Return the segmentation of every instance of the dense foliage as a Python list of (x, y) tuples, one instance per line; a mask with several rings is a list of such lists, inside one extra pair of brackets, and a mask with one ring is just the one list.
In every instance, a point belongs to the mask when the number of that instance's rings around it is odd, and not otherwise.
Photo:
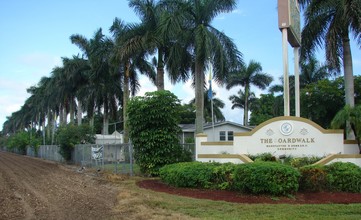
[(293, 168), (289, 166), (271, 162), (258, 162), (246, 164), (216, 163), (188, 162), (190, 163), (181, 163), (164, 166), (164, 167), (160, 169), (160, 178), (167, 184), (178, 187), (205, 188), (235, 190), (255, 194), (264, 194), (283, 195), (292, 193), (298, 191), (298, 184), (299, 172)]
[(168, 91), (147, 92), (144, 97), (135, 97), (130, 100), (127, 110), (128, 118), (129, 133), (131, 140), (134, 145), (134, 155), (136, 163), (140, 166), (141, 171), (146, 174), (153, 176), (158, 175), (159, 168), (167, 164), (183, 161), (190, 160), (189, 154), (187, 157), (179, 144), (178, 134), (180, 133), (180, 129), (178, 125), (179, 121), (180, 102), (175, 95)]
[(58, 129), (57, 134), (58, 143), (60, 147), (60, 152), (59, 152), (66, 161), (69, 161), (71, 158), (71, 154), (76, 144), (93, 143), (94, 143), (95, 137), (90, 126), (86, 125), (77, 126), (72, 124), (69, 124), (65, 126), (62, 126)]
[(323, 191), (327, 189), (327, 174), (323, 166), (308, 165), (308, 166), (301, 167), (299, 170), (301, 174), (300, 181), (300, 190), (306, 191), (315, 192)]
[(299, 189), (298, 179), (300, 175), (298, 171), (293, 168), (289, 166), (277, 163), (271, 162), (255, 162), (253, 163), (248, 163), (237, 166), (234, 175), (234, 189), (244, 192), (255, 194), (287, 195), (295, 192)]
[(6, 146), (8, 147), (8, 150), (14, 151), (21, 154), (26, 154), (26, 148), (28, 147), (32, 147), (37, 153), (37, 148), (40, 144), (41, 142), (41, 138), (34, 132), (36, 131), (21, 131), (23, 132), (16, 133), (10, 136), (7, 140)]
[(327, 181), (329, 186), (329, 190), (333, 191), (356, 192), (361, 192), (361, 168), (354, 164), (349, 162), (345, 163), (341, 162), (336, 162), (329, 165), (325, 166), (325, 170), (327, 173)]

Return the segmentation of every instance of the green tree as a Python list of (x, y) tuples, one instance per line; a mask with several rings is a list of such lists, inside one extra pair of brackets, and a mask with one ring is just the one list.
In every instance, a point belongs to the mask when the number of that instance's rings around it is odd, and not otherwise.
[(83, 124), (79, 126), (77, 126), (73, 124), (67, 124), (69, 125), (61, 126), (57, 131), (57, 137), (58, 143), (60, 147), (60, 152), (59, 152), (66, 161), (69, 161), (71, 158), (71, 153), (73, 150), (76, 144), (87, 143), (94, 143), (95, 139), (95, 136), (90, 126), (88, 125)]
[[(208, 90), (204, 92), (204, 122), (212, 122), (212, 102), (213, 101), (213, 110), (214, 122), (225, 121), (225, 118), (223, 114), (221, 109), (223, 109), (225, 105), (223, 101), (220, 99), (215, 97), (216, 93), (212, 91), (213, 95), (212, 94), (212, 101), (209, 99), (207, 95), (208, 91)], [(193, 99), (188, 103), (190, 104), (194, 106), (195, 106), (195, 99)]]
[[(250, 93), (247, 99), (248, 99), (246, 102), (245, 98), (246, 100), (246, 96), (244, 92), (240, 89), (237, 94), (238, 95), (233, 95), (229, 96), (229, 100), (231, 101), (232, 105), (231, 110), (232, 108), (232, 110), (236, 108), (245, 109), (245, 103), (247, 103), (250, 109), (252, 106), (252, 105), (256, 98), (254, 93), (252, 92), (250, 92)], [(245, 123), (246, 117), (244, 114), (244, 125)]]
[(180, 110), (180, 124), (194, 124), (195, 120), (195, 108), (194, 104), (182, 104)]
[(131, 24), (125, 24), (122, 20), (115, 18), (111, 27), (110, 26), (110, 30), (113, 35), (115, 45), (112, 57), (112, 61), (114, 66), (116, 66), (120, 74), (123, 87), (123, 109), (123, 122), (124, 128), (123, 132), (124, 138), (124, 142), (128, 144), (128, 136), (129, 130), (127, 126), (128, 115), (126, 111), (127, 111), (127, 107), (130, 96), (130, 90), (134, 96), (139, 89), (140, 85), (138, 81), (138, 73), (144, 74), (146, 76), (154, 83), (155, 81), (156, 74), (151, 64), (147, 59), (147, 53), (143, 48), (142, 41), (138, 39), (142, 36), (141, 35), (139, 25)]
[(326, 61), (329, 68), (339, 70), (342, 65), (343, 67), (344, 76), (345, 82), (345, 96), (346, 104), (352, 107), (354, 106), (354, 91), (353, 68), (349, 34), (353, 34), (358, 44), (361, 44), (361, 1), (357, 0), (325, 0), (321, 1), (317, 0), (299, 0), (300, 5), (305, 8), (304, 16), (305, 18), (305, 25), (302, 32), (301, 60), (304, 59), (313, 54), (317, 47), (325, 47), (326, 55)]
[[(360, 105), (353, 107), (349, 106), (351, 105), (347, 105), (337, 113), (333, 119), (330, 125), (334, 128), (345, 128), (346, 122), (349, 122), (351, 126), (352, 131), (354, 134), (359, 148), (359, 152), (361, 155), (361, 145), (360, 141), (361, 137), (361, 105)], [(350, 132), (346, 130), (346, 133)]]
[(300, 88), (302, 88), (309, 84), (314, 83), (315, 83), (320, 80), (328, 78), (329, 75), (330, 77), (330, 73), (328, 71), (328, 67), (325, 65), (320, 64), (317, 59), (313, 56), (311, 56), (306, 60), (302, 60), (302, 61), (300, 65), (301, 69), (300, 80)]
[(70, 38), (73, 44), (77, 45), (83, 52), (89, 63), (89, 71), (87, 76), (88, 82), (83, 88), (82, 92), (78, 92), (80, 101), (84, 101), (88, 105), (87, 109), (90, 109), (89, 113), (93, 113), (92, 107), (93, 108), (97, 107), (98, 111), (103, 110), (103, 134), (108, 134), (109, 115), (110, 115), (114, 118), (118, 109), (117, 101), (122, 97), (119, 77), (117, 71), (111, 66), (111, 56), (114, 49), (114, 42), (102, 34), (102, 29), (98, 29), (94, 34), (93, 38), (88, 40), (84, 36), (77, 34), (71, 36)]
[(262, 72), (262, 67), (260, 63), (253, 60), (251, 60), (247, 66), (243, 66), (231, 74), (227, 80), (227, 84), (226, 89), (230, 89), (236, 86), (244, 86), (244, 93), (246, 98), (244, 100), (244, 125), (248, 125), (248, 114), (249, 106), (248, 101), (250, 98), (250, 86), (253, 85), (261, 89), (265, 89), (273, 80), (271, 76), (267, 74)]
[(29, 145), (30, 141), (30, 137), (29, 135), (26, 131), (22, 131), (11, 136), (8, 141), (8, 146), (11, 150), (16, 151), (20, 153), (25, 155), (26, 153), (26, 147)]
[(179, 143), (178, 133), (180, 133), (180, 129), (178, 125), (179, 121), (180, 103), (175, 95), (168, 91), (147, 92), (144, 97), (134, 97), (129, 102), (127, 112), (129, 118), (128, 123), (130, 130), (129, 134), (133, 144), (134, 144), (134, 155), (136, 162), (140, 167), (141, 171), (146, 174), (154, 176), (158, 175), (159, 169), (164, 165), (182, 161), (182, 149)]
[(281, 96), (275, 96), (271, 93), (272, 94), (262, 94), (261, 93), (260, 98), (255, 98), (255, 99), (250, 107), (251, 113), (250, 121), (250, 125), (255, 126), (260, 124), (272, 118), (283, 115), (283, 107), (280, 103), (284, 102), (283, 101)]
[(169, 13), (163, 20), (163, 28), (168, 33), (172, 32), (174, 37), (172, 40), (184, 43), (184, 47), (193, 54), (194, 65), (191, 72), (194, 74), (195, 90), (196, 116), (196, 133), (203, 133), (204, 107), (204, 88), (206, 64), (211, 61), (213, 65), (214, 78), (216, 82), (221, 83), (224, 81), (225, 77), (230, 71), (241, 63), (241, 55), (236, 46), (229, 37), (222, 32), (218, 30), (211, 25), (212, 20), (219, 14), (232, 11), (236, 6), (236, 0), (215, 1), (211, 0), (194, 0), (190, 1), (176, 0), (164, 0), (162, 3)]
[(309, 119), (317, 123), (321, 126), (325, 128), (329, 128), (331, 120), (335, 115), (344, 105), (344, 99), (343, 80), (339, 78), (331, 82), (329, 79), (320, 80), (316, 83), (309, 84), (305, 88), (301, 90), (300, 94), (301, 106), (301, 116)]

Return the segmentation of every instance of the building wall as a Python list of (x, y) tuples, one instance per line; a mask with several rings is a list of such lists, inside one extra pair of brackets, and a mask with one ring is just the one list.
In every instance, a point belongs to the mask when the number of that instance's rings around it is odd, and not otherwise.
[(229, 141), (228, 138), (228, 131), (233, 131), (233, 134), (237, 132), (239, 133), (242, 132), (249, 132), (249, 130), (244, 128), (239, 127), (231, 124), (225, 124), (223, 125), (216, 126), (214, 127), (214, 131), (213, 133), (213, 128), (208, 128), (208, 127), (204, 129), (204, 133), (207, 134), (208, 140), (209, 141), (220, 141), (220, 133), (221, 131), (225, 131), (226, 133), (226, 140), (224, 141)]

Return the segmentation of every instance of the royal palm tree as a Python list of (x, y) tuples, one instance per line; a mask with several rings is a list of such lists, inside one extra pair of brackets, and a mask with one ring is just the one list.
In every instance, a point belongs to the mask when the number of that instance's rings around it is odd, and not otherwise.
[(146, 51), (150, 54), (156, 53), (156, 59), (154, 56), (153, 63), (157, 68), (156, 82), (157, 90), (164, 90), (164, 73), (166, 68), (171, 82), (174, 83), (181, 81), (185, 82), (188, 78), (188, 74), (185, 73), (190, 69), (191, 57), (184, 47), (177, 41), (172, 41), (170, 36), (173, 33), (168, 33), (168, 30), (162, 29), (162, 20), (166, 13), (166, 8), (163, 6), (161, 1), (149, 0), (129, 0), (129, 6), (133, 8), (138, 15), (141, 21), (140, 25), (136, 28), (140, 30), (137, 32), (141, 35), (137, 38), (141, 41), (142, 50)]
[(212, 20), (221, 13), (230, 12), (236, 8), (236, 0), (230, 0), (217, 1), (211, 0), (163, 0), (162, 5), (166, 10), (168, 14), (163, 20), (162, 29), (169, 33), (173, 33), (171, 40), (178, 42), (190, 51), (193, 56), (193, 65), (192, 69), (195, 85), (196, 121), (196, 134), (203, 132), (204, 108), (204, 89), (206, 64), (210, 62), (213, 64), (214, 76), (215, 81), (220, 84), (224, 81), (225, 77), (230, 71), (241, 63), (241, 55), (236, 46), (228, 36), (211, 25)]
[(307, 59), (308, 60), (303, 60), (300, 65), (301, 69), (300, 80), (300, 87), (302, 88), (309, 84), (314, 83), (322, 79), (324, 79), (330, 76), (328, 69), (329, 68), (325, 65), (320, 64), (317, 59), (313, 56), (312, 56)]
[[(95, 106), (98, 110), (103, 109), (103, 134), (108, 134), (109, 114), (115, 116), (118, 108), (117, 105), (118, 101), (118, 97), (121, 97), (120, 83), (119, 78), (115, 73), (115, 71), (110, 62), (112, 52), (114, 48), (114, 44), (112, 40), (103, 36), (102, 29), (98, 29), (94, 34), (93, 38), (88, 40), (84, 36), (77, 34), (70, 37), (71, 41), (80, 48), (88, 60), (90, 68), (89, 69), (85, 66), (83, 71), (87, 76), (89, 81), (85, 87), (88, 91), (89, 96), (85, 97), (83, 92), (79, 92), (79, 97), (86, 98), (90, 98), (87, 100), (79, 100), (84, 101), (89, 105), (95, 104)], [(88, 109), (93, 107), (88, 106)]]
[(117, 68), (122, 80), (123, 90), (123, 100), (122, 104), (123, 114), (123, 123), (124, 129), (123, 134), (125, 143), (128, 143), (127, 113), (126, 111), (128, 102), (130, 95), (130, 91), (134, 96), (140, 87), (138, 79), (138, 72), (147, 76), (151, 81), (155, 83), (155, 78), (156, 74), (153, 68), (151, 63), (147, 61), (146, 51), (143, 48), (142, 41), (140, 40), (142, 31), (139, 25), (133, 24), (126, 24), (116, 17), (111, 27), (110, 26), (110, 30), (113, 35), (115, 46), (113, 52), (112, 62)]
[[(223, 114), (221, 109), (223, 109), (225, 105), (225, 104), (221, 99), (217, 98), (215, 98), (216, 93), (212, 91), (213, 93), (212, 98), (212, 102), (207, 96), (208, 90), (204, 92), (204, 121), (207, 122), (212, 122), (212, 103), (213, 101), (213, 112), (214, 122), (226, 121), (225, 120), (225, 118)], [(195, 105), (195, 98), (188, 103), (191, 105)]]
[(260, 63), (253, 60), (251, 60), (247, 66), (242, 66), (237, 70), (231, 74), (227, 80), (227, 84), (226, 89), (230, 89), (236, 86), (244, 86), (244, 93), (246, 98), (243, 100), (245, 101), (244, 106), (244, 125), (248, 125), (248, 111), (249, 109), (248, 102), (250, 94), (250, 86), (253, 85), (261, 89), (265, 89), (273, 80), (272, 76), (262, 72), (262, 67)]
[(256, 98), (254, 93), (253, 92), (249, 92), (249, 94), (247, 98), (249, 100), (245, 100), (246, 98), (246, 96), (245, 91), (244, 93), (242, 89), (240, 89), (237, 94), (238, 95), (233, 95), (229, 96), (229, 100), (231, 101), (232, 105), (231, 109), (233, 110), (233, 109), (237, 108), (244, 109), (244, 113), (243, 124), (246, 125), (248, 124), (246, 123), (249, 117), (246, 117), (246, 113), (248, 116), (248, 112), (245, 111), (245, 103), (247, 103), (249, 108), (251, 107), (252, 103), (255, 99)]
[(358, 44), (361, 44), (361, 1), (357, 0), (299, 0), (300, 5), (305, 9), (304, 15), (305, 19), (305, 25), (302, 32), (301, 60), (306, 58), (310, 55), (319, 47), (325, 47), (326, 55), (327, 66), (340, 72), (340, 67), (343, 66), (345, 82), (345, 100), (347, 105), (354, 106), (354, 89), (353, 68), (350, 43), (350, 34), (353, 34)]

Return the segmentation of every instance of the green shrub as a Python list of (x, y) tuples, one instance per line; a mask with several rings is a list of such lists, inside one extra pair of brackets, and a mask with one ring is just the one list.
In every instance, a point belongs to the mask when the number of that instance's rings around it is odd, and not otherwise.
[(306, 157), (292, 158), (289, 163), (292, 167), (299, 168), (304, 166), (311, 165), (322, 159), (321, 157), (317, 157), (313, 156), (314, 157)]
[(8, 140), (8, 148), (13, 151), (22, 154), (26, 155), (26, 147), (29, 145), (30, 141), (30, 137), (29, 133), (25, 131), (21, 131), (21, 132), (15, 134), (11, 136), (10, 137)]
[(255, 194), (264, 194), (281, 195), (285, 195), (293, 193), (297, 191), (299, 186), (298, 183), (298, 179), (300, 175), (298, 171), (293, 168), (289, 166), (277, 163), (271, 162), (253, 162), (255, 163), (250, 163), (238, 165), (235, 169), (233, 182), (234, 189), (243, 192)]
[(219, 164), (213, 163), (191, 162), (184, 162), (182, 163), (178, 163), (174, 164), (166, 165), (159, 170), (159, 175), (163, 182), (170, 185), (178, 187), (203, 188), (211, 188), (211, 182), (212, 178), (213, 170), (215, 166), (219, 166)]
[(259, 153), (261, 154), (252, 155), (248, 155), (251, 160), (256, 161), (274, 161), (272, 162), (276, 161), (276, 157), (270, 153)]
[(134, 146), (134, 157), (136, 162), (139, 166), (142, 173), (151, 176), (155, 176), (159, 175), (159, 169), (165, 165), (174, 163), (187, 161), (191, 160), (191, 153), (182, 149), (180, 145), (178, 136), (180, 129), (178, 125), (179, 121), (180, 102), (175, 95), (168, 91), (158, 91), (146, 93), (144, 97), (135, 97), (130, 100), (127, 108), (129, 132), (130, 137)]
[(233, 184), (234, 171), (237, 165), (232, 163), (224, 163), (214, 167), (213, 170), (211, 181), (212, 185), (211, 187), (215, 189), (227, 190), (232, 188)]
[(328, 182), (329, 190), (333, 191), (356, 192), (361, 192), (361, 168), (354, 164), (349, 162), (345, 163), (343, 162), (336, 162), (325, 166), (325, 169), (327, 173), (327, 180)]
[(301, 174), (299, 185), (300, 190), (306, 191), (315, 192), (323, 191), (327, 189), (327, 174), (325, 170), (324, 166), (318, 166), (308, 165), (310, 166), (305, 166), (300, 168), (299, 170)]
[(58, 143), (60, 146), (60, 152), (59, 152), (66, 161), (72, 160), (71, 159), (71, 154), (73, 150), (75, 145), (84, 142), (89, 143), (93, 143), (95, 139), (95, 135), (94, 135), (90, 126), (88, 125), (83, 124), (79, 126), (71, 124), (67, 124), (69, 125), (59, 127), (57, 134)]

